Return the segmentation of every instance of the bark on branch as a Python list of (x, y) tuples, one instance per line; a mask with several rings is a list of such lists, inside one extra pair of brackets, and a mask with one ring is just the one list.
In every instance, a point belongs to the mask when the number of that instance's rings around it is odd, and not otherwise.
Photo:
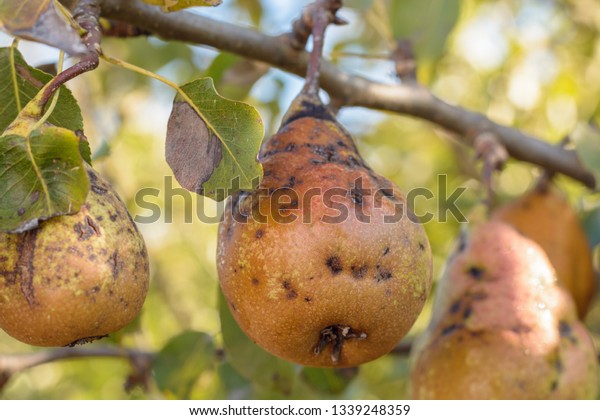
[[(425, 88), (415, 84), (395, 85), (379, 83), (341, 71), (330, 63), (324, 60), (321, 66), (320, 82), (323, 89), (350, 106), (359, 106), (414, 116), (434, 123), (459, 135), (465, 143), (472, 146), (474, 137), (484, 132), (494, 133), (513, 158), (532, 163), (553, 171), (562, 173), (593, 189), (596, 183), (593, 175), (582, 166), (574, 151), (562, 149), (512, 128), (495, 123), (483, 115), (442, 101)], [(99, 0), (104, 17), (124, 21), (167, 40), (174, 40), (210, 46), (256, 60), (262, 61), (280, 69), (302, 76), (306, 73), (308, 54), (293, 47), (287, 35), (269, 36), (250, 29), (185, 12), (167, 14), (138, 0), (125, 1), (117, 0)]]
[(74, 348), (66, 347), (32, 353), (6, 355), (0, 354), (0, 388), (15, 374), (36, 366), (60, 360), (83, 358), (98, 357), (120, 358), (129, 359), (135, 365), (148, 365), (155, 357), (154, 353), (140, 350), (114, 347)]

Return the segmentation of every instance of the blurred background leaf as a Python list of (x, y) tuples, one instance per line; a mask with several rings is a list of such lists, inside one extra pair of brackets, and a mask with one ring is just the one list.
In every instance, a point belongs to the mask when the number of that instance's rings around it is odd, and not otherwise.
[[(146, 214), (134, 199), (142, 188), (155, 188), (159, 196), (149, 198), (162, 210), (156, 223), (139, 225), (150, 251), (152, 279), (148, 297), (139, 321), (141, 328), (125, 331), (118, 341), (121, 345), (158, 351), (174, 336), (186, 330), (200, 331), (214, 338), (216, 348), (224, 347), (224, 357), (217, 357), (216, 367), (203, 370), (192, 387), (191, 398), (267, 398), (402, 399), (405, 395), (408, 361), (406, 355), (389, 355), (359, 367), (358, 373), (336, 395), (330, 391), (341, 389), (332, 379), (330, 389), (319, 390), (319, 377), (328, 373), (312, 371), (309, 380), (300, 367), (281, 361), (256, 347), (237, 327), (225, 306), (219, 304), (215, 256), (219, 205), (208, 198), (179, 195), (164, 178), (172, 173), (164, 160), (164, 138), (174, 93), (155, 81), (105, 65), (69, 83), (82, 109), (87, 137), (97, 158), (95, 165), (120, 193), (133, 216)], [(431, 63), (417, 50), (420, 81), (446, 101), (480, 112), (497, 121), (556, 143), (593, 118), (599, 124), (600, 72), (600, 9), (594, 0), (571, 0), (560, 2), (532, 0), (470, 0), (461, 2), (459, 15), (443, 43), (442, 51)], [(356, 138), (361, 154), (372, 168), (395, 182), (406, 192), (418, 187), (429, 188), (436, 197), (415, 202), (416, 214), (433, 213), (433, 221), (425, 224), (434, 256), (434, 279), (438, 279), (461, 226), (454, 218), (440, 222), (439, 199), (439, 175), (446, 175), (448, 189), (467, 187), (457, 206), (466, 215), (479, 203), (483, 193), (472, 151), (462, 145), (454, 135), (417, 119), (350, 106), (341, 110), (338, 118)], [(124, 392), (122, 385), (129, 364), (123, 360), (96, 359), (59, 362), (38, 367), (13, 377), (0, 397), (57, 399), (72, 398), (165, 398), (160, 390)], [(221, 90), (228, 89), (221, 76), (234, 64), (211, 65), (222, 53), (213, 49), (150, 38), (102, 40), (105, 52), (152, 70), (180, 84), (198, 77), (215, 77)], [(253, 28), (274, 35), (288, 31), (291, 23), (309, 1), (231, 0), (216, 8), (193, 9), (194, 13)], [(367, 19), (377, 1), (345, 1), (339, 14), (351, 22), (346, 26), (329, 28), (324, 49), (327, 56), (336, 51), (384, 55), (389, 52), (386, 36)], [(302, 87), (302, 79), (273, 68), (251, 85), (244, 85), (245, 101), (258, 109), (268, 133), (275, 132), (288, 105)], [(539, 174), (539, 169), (512, 159), (495, 179), (499, 202), (509, 200), (528, 190)], [(341, 69), (385, 83), (397, 83), (392, 62), (339, 55), (335, 62)], [(597, 208), (599, 195), (560, 175), (556, 181), (579, 211)], [(21, 41), (24, 58), (33, 66), (56, 61), (56, 50)], [(414, 41), (436, 29), (420, 19), (422, 6), (433, 2), (410, 2)], [(36, 351), (0, 332), (0, 352), (11, 353)], [(600, 303), (598, 297), (586, 321), (596, 338), (600, 332)], [(431, 305), (429, 301), (406, 341), (421, 332), (429, 320)], [(279, 382), (249, 366), (246, 349), (268, 373), (281, 372)], [(198, 219), (197, 213), (214, 216), (213, 222)], [(394, 27), (389, 11), (382, 26)], [(10, 45), (11, 39), (0, 35), (0, 45)]]
[(215, 357), (215, 349), (211, 338), (205, 333), (190, 331), (186, 331), (171, 339), (158, 354), (153, 364), (154, 373), (158, 387), (168, 398), (183, 399), (188, 399), (193, 386), (202, 372), (213, 365)]
[(235, 321), (221, 292), (219, 292), (219, 307), (225, 354), (228, 362), (245, 378), (267, 389), (276, 391), (284, 396), (291, 396), (295, 383), (295, 365), (278, 358), (265, 351), (248, 338)]

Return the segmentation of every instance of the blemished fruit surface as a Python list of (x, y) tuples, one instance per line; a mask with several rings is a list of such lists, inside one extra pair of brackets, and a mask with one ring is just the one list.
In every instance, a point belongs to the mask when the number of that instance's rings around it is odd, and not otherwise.
[(372, 360), (390, 351), (408, 331), (423, 308), (431, 287), (432, 261), (430, 246), (423, 227), (416, 221), (398, 187), (370, 169), (359, 155), (352, 138), (320, 101), (302, 93), (296, 98), (279, 131), (264, 144), (260, 157), (265, 174), (258, 189), (251, 193), (240, 193), (230, 201), (219, 229), (218, 252), (218, 271), (222, 290), (239, 325), (256, 343), (277, 356), (304, 365), (331, 367), (353, 366)]
[(504, 221), (512, 225), (519, 231), (539, 244), (547, 254), (557, 273), (557, 277), (571, 293), (575, 301), (579, 317), (583, 319), (587, 313), (595, 292), (596, 285), (592, 254), (586, 235), (576, 214), (560, 190), (551, 182), (543, 180), (533, 189), (516, 200), (498, 208), (493, 212), (492, 219)]
[(444, 275), (436, 291), (434, 309), (429, 327), (417, 340), (411, 351), (410, 398), (419, 399), (592, 399), (598, 396), (598, 366), (593, 342), (582, 323), (578, 320), (574, 303), (568, 292), (557, 282), (554, 269), (540, 246), (504, 222), (492, 221), (478, 226), (467, 236), (461, 238), (456, 251), (450, 258)]
[(141, 310), (148, 289), (149, 275), (148, 257), (144, 242), (125, 206), (109, 184), (92, 169), (88, 168), (91, 187), (85, 203), (77, 214), (56, 217), (43, 222), (36, 229), (20, 234), (0, 234), (0, 328), (16, 339), (36, 346), (63, 346), (87, 342), (120, 329), (133, 320)]

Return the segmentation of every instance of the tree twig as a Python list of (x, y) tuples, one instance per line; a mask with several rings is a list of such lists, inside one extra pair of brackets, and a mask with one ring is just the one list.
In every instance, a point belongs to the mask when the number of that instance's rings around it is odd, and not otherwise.
[(313, 16), (315, 9), (325, 6), (326, 9), (330, 12), (333, 17), (332, 23), (339, 25), (347, 24), (347, 22), (334, 14), (342, 7), (342, 0), (324, 0), (325, 5), (320, 5), (316, 2), (312, 3), (305, 7), (300, 17), (292, 23), (292, 32), (287, 35), (289, 39), (288, 41), (291, 47), (297, 50), (303, 50), (311, 33), (313, 25)]
[[(444, 102), (422, 86), (407, 84), (394, 85), (379, 83), (341, 71), (329, 62), (324, 60), (321, 67), (320, 85), (331, 94), (343, 100), (346, 105), (358, 106), (410, 115), (430, 121), (462, 136), (465, 143), (471, 145), (477, 133), (488, 131), (494, 133), (514, 158), (532, 163), (565, 174), (591, 188), (595, 186), (596, 181), (593, 175), (582, 166), (574, 151), (559, 149), (546, 142), (512, 128), (495, 123), (483, 115)], [(157, 8), (144, 4), (138, 0), (124, 2), (119, 0), (99, 0), (104, 17), (125, 21), (165, 39), (205, 45), (260, 61), (301, 76), (305, 74), (309, 55), (292, 47), (287, 36), (269, 36), (250, 29), (186, 12), (164, 14)]]
[(77, 347), (73, 348), (66, 347), (32, 353), (5, 355), (0, 354), (0, 388), (13, 375), (36, 366), (60, 360), (71, 359), (95, 357), (123, 358), (128, 359), (135, 365), (149, 365), (156, 355), (154, 353), (140, 350), (116, 347), (99, 347), (87, 348)]
[(88, 52), (81, 57), (80, 61), (57, 75), (45, 89), (41, 98), (40, 103), (41, 108), (43, 109), (54, 93), (58, 89), (68, 81), (85, 72), (95, 69), (99, 65), (100, 39), (101, 33), (98, 19), (100, 11), (98, 4), (95, 0), (81, 0), (74, 9), (74, 18), (81, 27), (88, 32), (82, 37), (82, 41)]

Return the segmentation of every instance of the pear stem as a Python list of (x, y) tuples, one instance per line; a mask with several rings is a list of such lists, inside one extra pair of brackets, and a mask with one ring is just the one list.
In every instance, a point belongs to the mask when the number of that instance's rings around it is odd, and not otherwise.
[[(331, 23), (336, 22), (335, 11), (328, 0), (318, 0), (312, 10), (312, 32), (313, 46), (310, 54), (304, 88), (302, 92), (310, 96), (318, 97), (319, 87), (320, 66), (323, 52), (324, 41), (324, 37), (327, 26)], [(337, 4), (342, 3), (338, 1)]]
[(99, 65), (100, 41), (101, 35), (99, 21), (100, 9), (96, 0), (81, 0), (76, 7), (74, 11), (74, 18), (81, 27), (87, 31), (82, 37), (82, 41), (86, 47), (88, 52), (82, 56), (80, 61), (57, 75), (52, 80), (46, 87), (40, 100), (40, 108), (43, 110), (50, 99), (57, 90), (68, 81), (85, 72), (95, 69)]

